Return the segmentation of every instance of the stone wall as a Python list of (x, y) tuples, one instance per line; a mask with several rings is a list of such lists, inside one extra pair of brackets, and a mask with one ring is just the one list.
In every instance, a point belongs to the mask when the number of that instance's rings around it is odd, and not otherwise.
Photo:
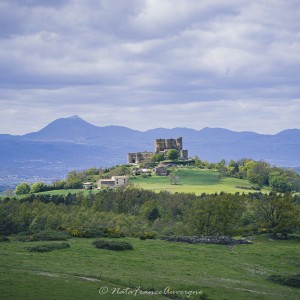
[(180, 137), (176, 139), (156, 139), (155, 142), (155, 152), (144, 152), (128, 153), (127, 160), (129, 164), (133, 164), (131, 163), (137, 164), (145, 162), (150, 162), (151, 160), (151, 156), (154, 154), (162, 153), (165, 157), (166, 152), (169, 150), (174, 149), (179, 151), (180, 155), (180, 159), (185, 160), (189, 159), (188, 158), (188, 150), (182, 150), (182, 137)]
[(182, 149), (182, 137), (180, 137), (176, 139), (156, 139), (155, 142), (155, 151), (156, 153), (165, 151), (166, 150), (175, 149), (179, 151), (183, 150)]

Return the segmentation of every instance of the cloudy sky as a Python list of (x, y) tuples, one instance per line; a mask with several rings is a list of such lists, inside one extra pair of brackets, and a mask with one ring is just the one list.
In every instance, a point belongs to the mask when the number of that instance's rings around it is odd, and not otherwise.
[(248, 130), (263, 133), (275, 133), (288, 128), (300, 128), (300, 0), (99, 0), (0, 0), (0, 133), (22, 134), (38, 130), (56, 118), (78, 115), (89, 122), (98, 126), (119, 125), (141, 130), (159, 127), (187, 127), (197, 129), (205, 127), (221, 127), (238, 131)]

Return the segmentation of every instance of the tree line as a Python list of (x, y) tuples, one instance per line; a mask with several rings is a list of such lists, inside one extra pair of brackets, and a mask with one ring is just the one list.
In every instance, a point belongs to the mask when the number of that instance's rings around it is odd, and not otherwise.
[(247, 179), (251, 183), (253, 188), (258, 190), (264, 186), (268, 186), (272, 188), (272, 190), (280, 193), (291, 192), (296, 192), (300, 191), (300, 176), (295, 170), (283, 168), (272, 166), (266, 162), (262, 161), (257, 161), (250, 159), (241, 159), (236, 161), (230, 160), (227, 165), (224, 159), (217, 163), (209, 163), (206, 161), (201, 161), (197, 156), (195, 159), (195, 164), (197, 167), (211, 169), (217, 169), (223, 177), (224, 176), (233, 177), (243, 179)]
[(172, 194), (165, 191), (157, 193), (150, 191), (137, 189), (131, 186), (101, 191), (97, 193), (91, 193), (86, 195), (82, 192), (64, 195), (32, 194), (20, 198), (12, 197), (3, 198), (0, 202), (0, 234), (5, 235), (14, 234), (23, 232), (30, 233), (46, 230), (58, 230), (67, 231), (76, 236), (91, 236), (92, 232), (102, 231), (130, 236), (138, 236), (147, 234), (152, 236), (185, 235), (249, 235), (259, 233), (265, 233), (285, 235), (298, 231), (300, 226), (300, 196), (288, 193), (282, 194), (275, 193), (263, 194), (259, 192), (246, 194), (228, 194), (224, 193), (208, 195), (204, 194), (197, 196), (195, 194), (181, 193)]

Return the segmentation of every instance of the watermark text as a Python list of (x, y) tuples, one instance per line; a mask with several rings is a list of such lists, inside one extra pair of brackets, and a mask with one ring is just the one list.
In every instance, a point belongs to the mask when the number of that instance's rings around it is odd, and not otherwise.
[(172, 288), (168, 286), (160, 290), (153, 290), (155, 289), (147, 290), (143, 290), (140, 286), (133, 288), (126, 287), (124, 288), (116, 287), (108, 288), (107, 286), (103, 286), (99, 288), (99, 295), (104, 295), (108, 294), (115, 295), (129, 295), (133, 296), (146, 295), (152, 296), (151, 295), (155, 296), (159, 295), (172, 296), (184, 296), (188, 298), (192, 296), (199, 295), (203, 294), (204, 293), (200, 290), (177, 290)]

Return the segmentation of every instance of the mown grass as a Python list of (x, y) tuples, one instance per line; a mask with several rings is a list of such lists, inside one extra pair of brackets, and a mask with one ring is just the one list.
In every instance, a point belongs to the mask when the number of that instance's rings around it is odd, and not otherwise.
[[(251, 188), (251, 185), (248, 180), (226, 177), (220, 177), (217, 171), (200, 170), (198, 169), (183, 168), (181, 169), (177, 169), (175, 173), (180, 179), (178, 184), (171, 184), (171, 183), (168, 177), (160, 176), (155, 176), (145, 177), (139, 176), (131, 178), (129, 182), (140, 188), (156, 191), (158, 192), (164, 190), (174, 193), (176, 192), (193, 193), (197, 194), (206, 193), (210, 194), (223, 192), (230, 193), (240, 192), (241, 193), (258, 192)], [(270, 192), (269, 188), (263, 188), (261, 192)]]
[[(98, 299), (133, 299), (132, 295), (111, 295), (111, 288), (118, 288), (123, 289), (129, 287), (133, 289), (140, 287), (144, 290), (150, 289), (162, 290), (169, 286), (174, 290), (201, 290), (208, 295), (208, 299), (295, 299), (299, 299), (300, 295), (299, 289), (288, 287), (269, 281), (268, 277), (272, 275), (288, 274), (293, 275), (298, 273), (300, 263), (299, 250), (299, 241), (295, 240), (281, 241), (272, 241), (258, 236), (252, 245), (237, 245), (230, 250), (226, 246), (214, 245), (195, 245), (169, 242), (158, 240), (144, 240), (123, 237), (123, 241), (130, 242), (135, 250), (118, 252), (93, 248), (91, 244), (92, 240), (75, 238), (69, 240), (70, 248), (46, 253), (30, 253), (26, 250), (29, 245), (35, 243), (24, 243), (13, 240), (9, 243), (0, 243), (0, 299)], [(98, 289), (103, 286), (107, 286), (110, 290), (105, 296), (98, 295)], [(167, 299), (161, 296), (139, 296), (134, 299)]]

